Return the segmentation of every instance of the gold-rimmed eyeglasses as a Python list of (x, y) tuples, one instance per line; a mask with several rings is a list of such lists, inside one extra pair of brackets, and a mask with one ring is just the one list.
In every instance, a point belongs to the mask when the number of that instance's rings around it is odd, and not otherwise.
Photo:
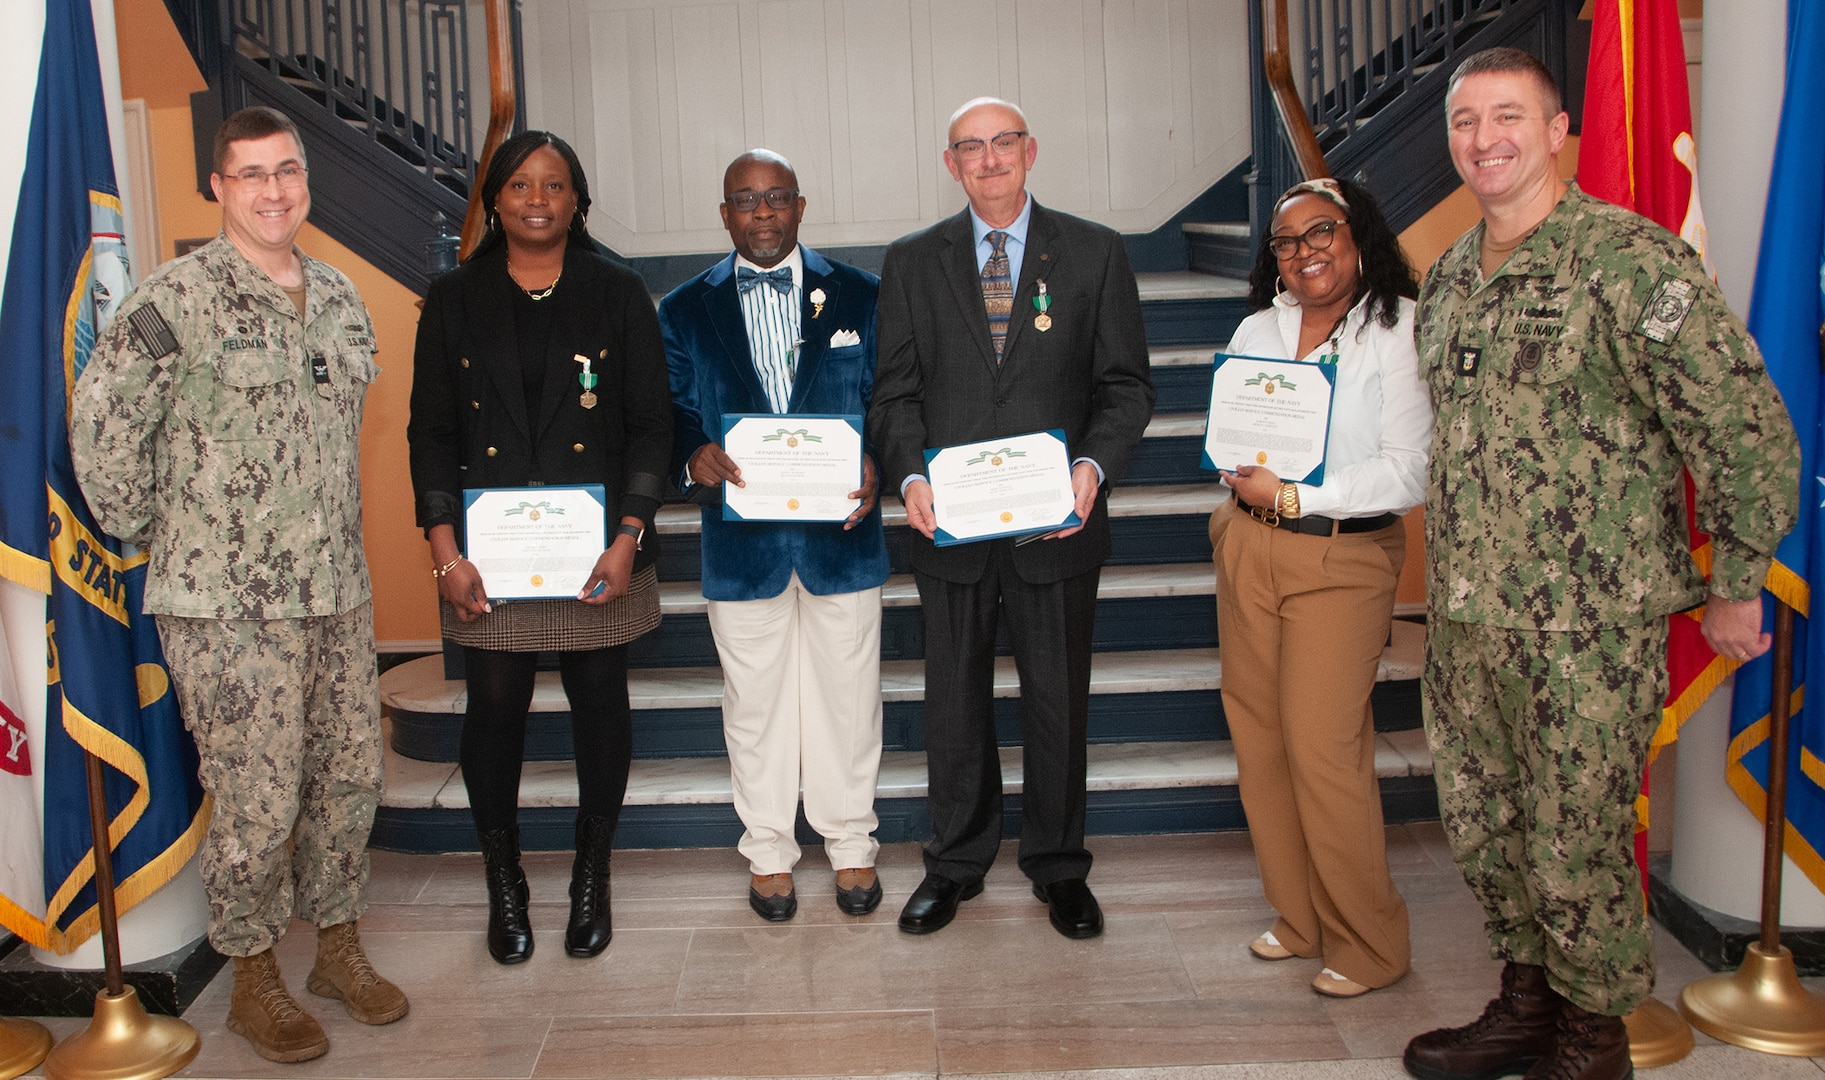
[(1000, 133), (987, 140), (977, 138), (963, 139), (950, 144), (949, 148), (958, 159), (967, 161), (982, 157), (991, 146), (997, 155), (1006, 156), (1015, 153), (1028, 133), (1023, 130), (1012, 130)]

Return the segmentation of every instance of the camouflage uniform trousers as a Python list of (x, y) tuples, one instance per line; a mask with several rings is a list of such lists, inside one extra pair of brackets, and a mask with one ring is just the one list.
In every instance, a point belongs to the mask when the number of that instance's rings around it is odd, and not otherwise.
[(1485, 912), (1493, 957), (1545, 967), (1552, 989), (1586, 1011), (1624, 1015), (1650, 996), (1655, 963), (1638, 867), (1633, 855), (1634, 805), (1664, 695), (1665, 619), (1643, 626), (1536, 632), (1433, 618), (1430, 622), (1423, 688), (1424, 719), (1436, 769), (1441, 815), (1457, 864)]
[(356, 919), (363, 912), (369, 867), (366, 846), (383, 786), (380, 717), (371, 603), (339, 615), (268, 620), (215, 620), (159, 615), (156, 621), (180, 705), (200, 752), (200, 781), (215, 799), (200, 862), (210, 908), (208, 939), (217, 951), (230, 956), (254, 955), (273, 945), (295, 916), (322, 928)]

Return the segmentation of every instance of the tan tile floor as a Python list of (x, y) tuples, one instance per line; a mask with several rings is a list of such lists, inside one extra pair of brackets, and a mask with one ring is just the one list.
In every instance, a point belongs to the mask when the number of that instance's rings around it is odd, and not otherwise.
[[(188, 1012), (204, 1039), (201, 1055), (181, 1076), (339, 1078), (1008, 1077), (1113, 1080), (1348, 1080), (1403, 1077), (1397, 1056), (1411, 1034), (1473, 1017), (1493, 991), (1498, 968), (1485, 954), (1478, 913), (1452, 865), (1436, 823), (1390, 828), (1389, 856), (1414, 926), (1414, 970), (1397, 985), (1350, 1002), (1320, 998), (1307, 987), (1317, 962), (1262, 963), (1246, 955), (1245, 944), (1270, 922), (1245, 834), (1092, 838), (1097, 861), (1092, 880), (1108, 918), (1104, 937), (1071, 942), (1053, 932), (1008, 851), (953, 925), (930, 938), (899, 934), (894, 917), (921, 875), (916, 845), (889, 845), (879, 861), (887, 899), (869, 918), (853, 919), (836, 910), (821, 852), (809, 850), (799, 874), (800, 913), (789, 925), (762, 924), (746, 907), (744, 867), (731, 849), (617, 852), (614, 863), (616, 937), (601, 958), (574, 961), (561, 950), (569, 856), (547, 852), (527, 857), (539, 950), (524, 966), (500, 967), (485, 955), (479, 857), (375, 854), (373, 903), (362, 932), (376, 965), (412, 995), (412, 1015), (390, 1028), (365, 1028), (322, 999), (301, 998), (325, 1024), (334, 1045), (327, 1057), (291, 1067), (268, 1064), (226, 1030), (227, 968)], [(1700, 1036), (1690, 1058), (1643, 1075), (1654, 1080), (1825, 1080), (1820, 1061), (1766, 1056)], [(1660, 994), (1667, 1001), (1705, 969), (1662, 932)], [(311, 937), (301, 926), (279, 946), (283, 969), (298, 992), (311, 959)], [(60, 1037), (83, 1022), (51, 1019)]]

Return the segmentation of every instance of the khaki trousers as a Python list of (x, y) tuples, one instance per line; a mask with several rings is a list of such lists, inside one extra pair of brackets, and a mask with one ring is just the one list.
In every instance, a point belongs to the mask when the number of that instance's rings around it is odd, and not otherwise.
[(780, 596), (752, 601), (710, 601), (707, 612), (724, 674), (724, 731), (731, 767), (734, 805), (746, 829), (738, 845), (756, 875), (790, 872), (801, 855), (794, 828), (801, 786), (807, 823), (826, 839), (825, 850), (833, 869), (873, 866), (879, 844), (872, 835), (878, 824), (874, 803), (882, 746), (880, 658), (880, 588), (822, 596), (807, 591), (794, 573)]
[(1370, 988), (1392, 984), (1409, 969), (1409, 935), (1406, 908), (1387, 870), (1383, 821), (1374, 766), (1374, 735), (1369, 697), (1388, 632), (1406, 535), (1400, 523), (1375, 532), (1327, 537), (1309, 536), (1263, 525), (1227, 502), (1213, 514), (1210, 528), (1216, 569), (1223, 703), (1238, 762), (1240, 791), (1267, 898), (1279, 916), (1272, 930), (1283, 945), (1300, 956), (1322, 957), (1329, 968)]

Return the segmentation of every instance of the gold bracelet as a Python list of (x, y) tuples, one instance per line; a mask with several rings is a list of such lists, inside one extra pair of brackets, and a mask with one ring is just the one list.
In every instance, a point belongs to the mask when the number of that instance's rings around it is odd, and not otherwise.
[(433, 579), (440, 579), (446, 576), (460, 563), (465, 560), (461, 555), (440, 567), (434, 568), (432, 573)]
[(1300, 516), (1300, 500), (1296, 485), (1290, 482), (1282, 484), (1279, 490), (1277, 502), (1279, 513), (1283, 516), (1290, 518), (1296, 518)]

